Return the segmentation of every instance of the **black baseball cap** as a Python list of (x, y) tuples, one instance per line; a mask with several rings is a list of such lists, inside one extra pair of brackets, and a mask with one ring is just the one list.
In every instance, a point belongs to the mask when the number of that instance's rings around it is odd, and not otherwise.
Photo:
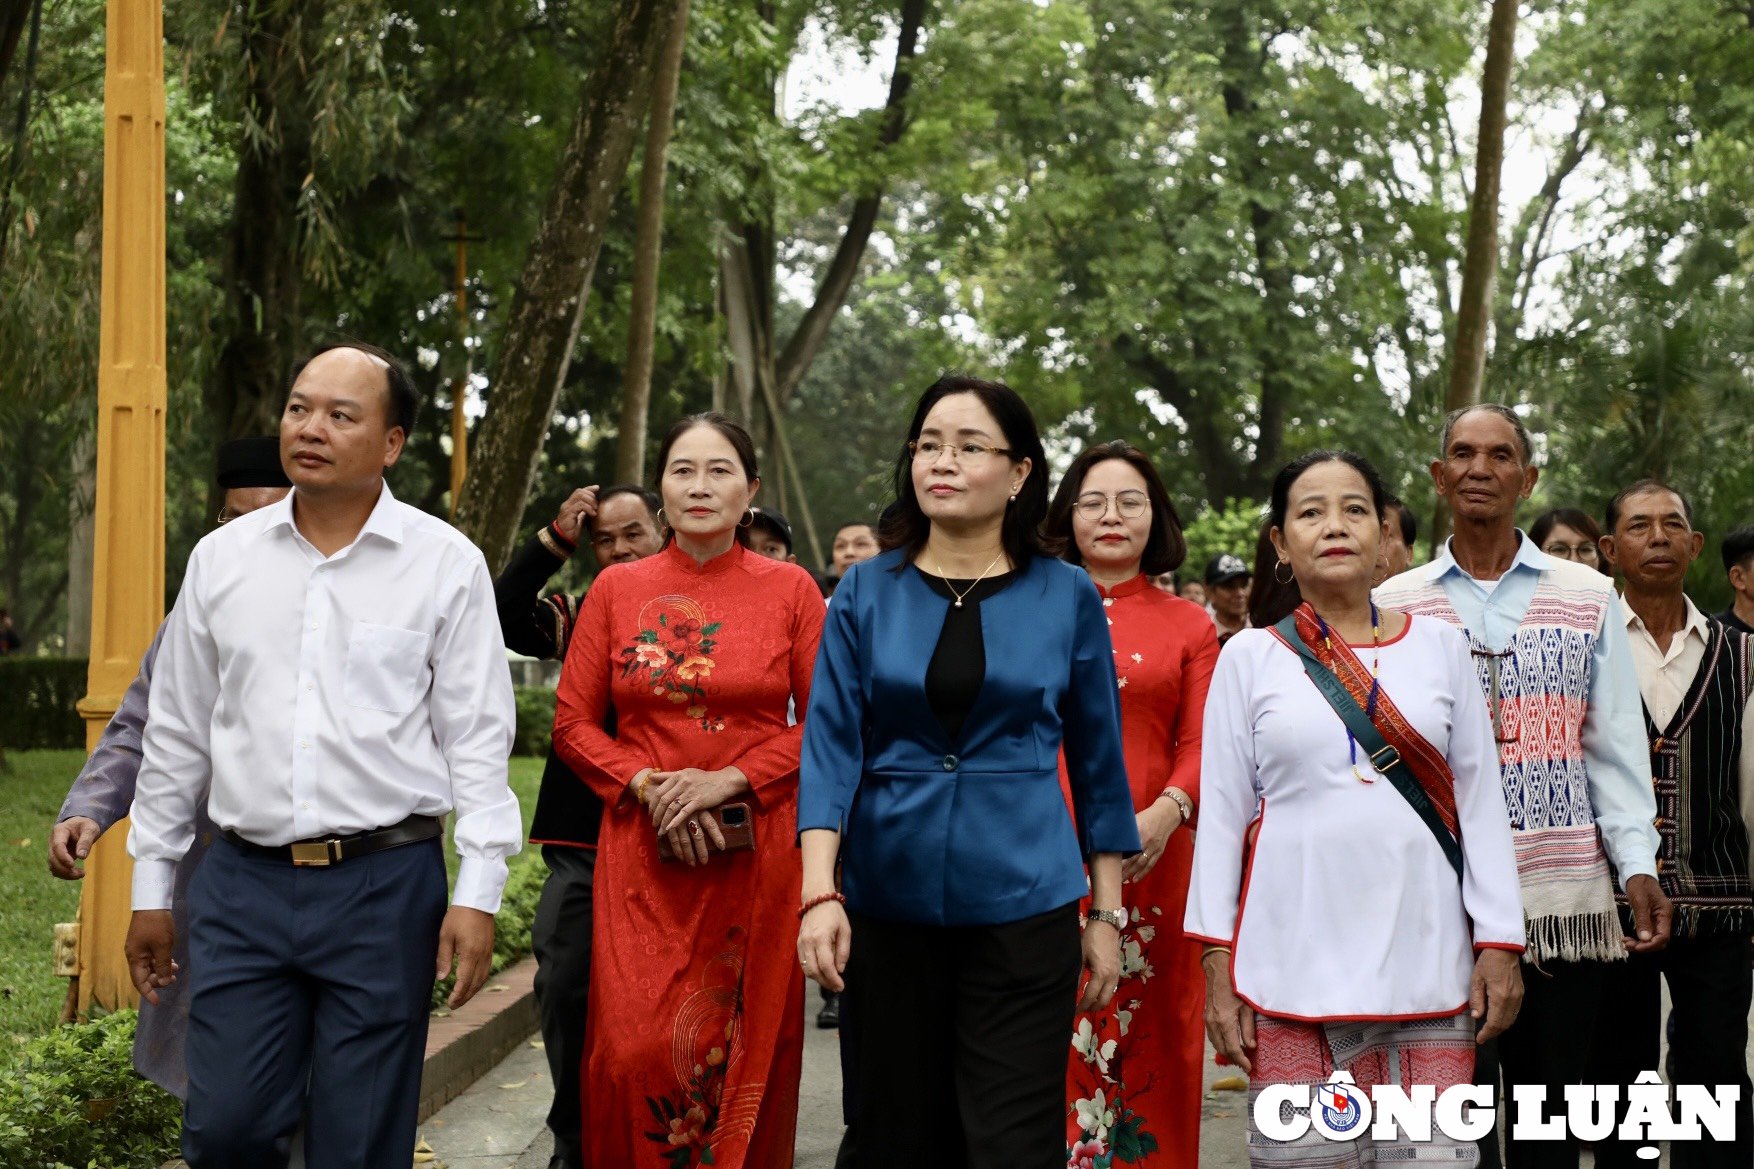
[(1252, 572), (1242, 559), (1231, 553), (1223, 553), (1213, 557), (1206, 567), (1204, 577), (1206, 585), (1218, 585), (1241, 578), (1252, 578)]
[(783, 542), (789, 555), (794, 553), (794, 545), (791, 525), (786, 517), (775, 509), (755, 507), (751, 508), (754, 518), (751, 526), (764, 528)]
[(221, 445), (217, 454), (217, 481), (226, 490), (246, 488), (288, 488), (293, 487), (281, 463), (279, 438), (275, 436), (236, 438)]

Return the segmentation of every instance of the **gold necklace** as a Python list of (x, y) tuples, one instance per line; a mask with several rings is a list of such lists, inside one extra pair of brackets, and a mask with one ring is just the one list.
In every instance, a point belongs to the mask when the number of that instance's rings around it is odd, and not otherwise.
[(955, 589), (949, 578), (934, 557), (934, 569), (955, 597), (955, 608), (963, 607), (964, 598), (973, 591), (1005, 554), (1003, 548), (981, 573), (966, 589), (959, 593)]

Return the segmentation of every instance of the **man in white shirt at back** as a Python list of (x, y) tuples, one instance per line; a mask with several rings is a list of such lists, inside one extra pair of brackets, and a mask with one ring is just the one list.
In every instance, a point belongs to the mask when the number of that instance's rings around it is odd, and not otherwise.
[[(295, 490), (286, 500), (223, 526), (194, 549), (157, 663), (129, 846), (136, 861), (127, 952), (135, 985), (148, 1000), (173, 981), (172, 870), (193, 839), (196, 805), (204, 790), (220, 837), (188, 890), (191, 981), (183, 1152), (192, 1169), (285, 1166), (292, 1132), (305, 1116), (307, 1161), (328, 1169), (370, 1169), (407, 1163), (413, 1143), (432, 982), (456, 967), (455, 1007), (486, 981), (507, 858), (521, 847), (521, 818), (505, 778), (514, 725), (513, 694), (484, 557), (453, 528), (395, 500), (383, 481), (413, 426), (419, 401), (406, 369), (382, 349), (349, 342), (321, 350), (296, 373), (281, 421), (281, 456)], [(443, 816), (454, 811), (459, 870), (448, 912), (443, 854)]]

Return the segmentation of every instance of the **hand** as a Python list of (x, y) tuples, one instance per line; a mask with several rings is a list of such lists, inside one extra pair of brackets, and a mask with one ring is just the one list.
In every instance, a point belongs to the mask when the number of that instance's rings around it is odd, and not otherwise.
[(1124, 881), (1138, 881), (1148, 875), (1162, 857), (1168, 840), (1182, 824), (1181, 810), (1177, 804), (1166, 796), (1162, 796), (1137, 815), (1137, 825), (1142, 847), (1141, 852), (1123, 861), (1122, 874)]
[(690, 867), (707, 864), (711, 854), (708, 841), (722, 853), (725, 849), (725, 840), (716, 818), (709, 812), (702, 812), (680, 824), (669, 832), (660, 834), (668, 839), (673, 856)]
[(1097, 1011), (1106, 1007), (1116, 992), (1120, 978), (1120, 934), (1110, 923), (1092, 920), (1085, 923), (1082, 940), (1083, 963), (1088, 976), (1077, 1009), (1081, 1012)]
[(750, 786), (740, 769), (732, 767), (710, 772), (692, 767), (674, 771), (650, 772), (646, 794), (654, 826), (660, 834), (672, 832), (702, 811), (715, 808), (729, 799), (748, 791)]
[(1208, 954), (1202, 961), (1207, 983), (1205, 1021), (1208, 1037), (1219, 1054), (1247, 1075), (1252, 1069), (1252, 1060), (1250, 1054), (1256, 1047), (1254, 1010), (1237, 996), (1231, 981), (1229, 952), (1220, 950)]
[(172, 957), (175, 935), (171, 912), (167, 910), (144, 910), (133, 912), (124, 944), (131, 979), (140, 997), (156, 1006), (159, 1002), (157, 990), (175, 983), (178, 968)]
[(555, 528), (569, 541), (578, 544), (585, 520), (596, 518), (599, 486), (594, 485), (574, 490), (562, 504), (554, 522)]
[(80, 880), (85, 874), (82, 863), (101, 834), (100, 828), (96, 821), (87, 817), (75, 816), (59, 822), (52, 829), (49, 843), (48, 866), (53, 876), (65, 880)]
[(1654, 877), (1641, 874), (1628, 879), (1625, 886), (1628, 903), (1632, 911), (1637, 939), (1625, 938), (1623, 944), (1628, 952), (1651, 952), (1663, 949), (1668, 943), (1672, 934), (1673, 906)]
[(462, 906), (452, 906), (447, 912), (440, 930), (435, 979), (443, 979), (452, 971), (454, 956), (457, 978), (447, 1003), (453, 1011), (465, 1004), (478, 992), (489, 976), (495, 937), (494, 917), (482, 911)]
[(850, 955), (851, 933), (850, 922), (841, 903), (830, 900), (811, 909), (801, 920), (797, 947), (803, 970), (807, 977), (832, 992), (838, 993), (844, 990), (843, 972)]
[(1476, 1043), (1482, 1044), (1502, 1033), (1516, 1020), (1524, 995), (1519, 956), (1515, 952), (1488, 947), (1479, 953), (1472, 976), (1470, 998), (1471, 1018), (1485, 1021), (1477, 1032)]

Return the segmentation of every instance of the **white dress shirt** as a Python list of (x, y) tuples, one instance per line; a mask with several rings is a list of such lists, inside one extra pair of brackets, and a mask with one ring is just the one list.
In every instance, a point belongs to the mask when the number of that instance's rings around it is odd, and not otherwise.
[[(1632, 608), (1621, 601), (1633, 659), (1644, 704), (1659, 730), (1668, 726), (1687, 695), (1703, 663), (1707, 646), (1708, 622), (1690, 599), (1684, 598), (1687, 614), (1683, 630), (1671, 637), (1667, 651), (1662, 651)], [(1740, 805), (1751, 843), (1750, 870), (1754, 873), (1754, 709), (1744, 710), (1739, 768)]]
[(206, 788), (210, 815), (218, 826), (263, 846), (388, 827), (414, 814), (440, 816), (456, 810), (455, 843), (460, 860), (452, 903), (492, 913), (498, 910), (508, 857), (522, 848), (521, 816), (506, 776), (515, 720), (511, 683), (488, 570), (481, 552), (452, 527), (394, 499), (387, 486), (354, 543), (325, 559), (296, 529), (293, 496), (229, 523), (205, 537), (193, 551), (156, 665), (128, 848), (134, 857), (133, 909), (170, 908), (174, 865), (192, 843), (197, 802)]

